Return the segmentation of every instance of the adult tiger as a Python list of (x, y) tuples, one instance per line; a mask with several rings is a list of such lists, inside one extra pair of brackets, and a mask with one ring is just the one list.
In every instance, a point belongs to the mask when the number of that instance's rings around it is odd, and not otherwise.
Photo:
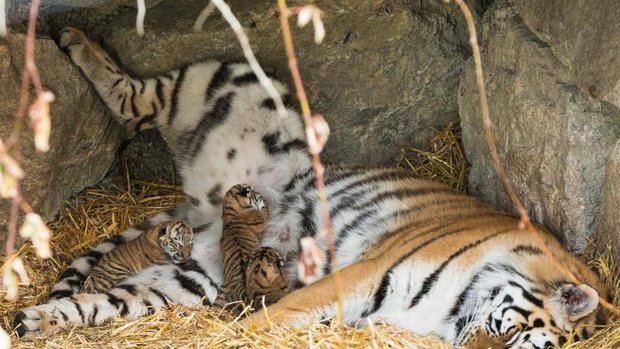
[[(572, 284), (526, 235), (517, 229), (517, 219), (432, 181), (417, 178), (396, 169), (369, 169), (331, 166), (325, 172), (338, 263), (329, 260), (324, 269), (327, 275), (338, 268), (344, 291), (343, 320), (351, 324), (367, 318), (394, 323), (419, 334), (434, 334), (445, 340), (474, 347), (545, 348), (559, 347), (570, 336), (575, 339), (588, 337), (596, 327), (606, 321), (605, 311), (597, 306), (599, 295), (606, 291), (594, 273), (569, 253), (545, 230), (538, 227), (553, 252), (584, 284)], [(276, 116), (274, 105), (246, 64), (210, 62), (196, 63), (154, 78), (131, 79), (98, 45), (71, 27), (62, 32), (61, 43), (123, 125), (136, 130), (157, 126), (173, 148), (188, 201), (170, 212), (151, 218), (152, 224), (175, 217), (194, 226), (193, 265), (167, 265), (150, 267), (103, 294), (76, 294), (83, 279), (90, 273), (99, 255), (141, 234), (138, 228), (131, 229), (75, 260), (54, 288), (48, 303), (23, 309), (15, 318), (18, 335), (49, 333), (75, 325), (97, 325), (117, 316), (140, 316), (171, 302), (189, 305), (213, 303), (222, 280), (219, 243), (222, 228), (221, 211), (223, 191), (237, 183), (247, 183), (263, 195), (271, 213), (263, 244), (277, 249), (282, 256), (299, 252), (301, 237), (312, 236), (321, 229), (314, 181), (298, 115), (291, 108), (287, 120)], [(299, 324), (333, 317), (337, 298), (332, 274), (313, 284), (291, 293), (270, 308), (271, 321)], [(287, 97), (286, 87), (274, 80), (278, 92)]]

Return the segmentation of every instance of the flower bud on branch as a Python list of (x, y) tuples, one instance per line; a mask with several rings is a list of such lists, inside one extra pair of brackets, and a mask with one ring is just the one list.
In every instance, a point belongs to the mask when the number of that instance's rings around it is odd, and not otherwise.
[(54, 94), (48, 91), (45, 91), (38, 95), (34, 103), (30, 107), (29, 114), (34, 133), (35, 147), (37, 151), (46, 152), (49, 150), (49, 139), (51, 130), (50, 109), (49, 105), (54, 99)]
[(32, 213), (28, 213), (19, 231), (21, 237), (27, 239), (31, 240), (37, 254), (41, 258), (49, 258), (51, 255), (51, 250), (49, 244), (51, 237), (51, 232), (38, 214)]
[(316, 7), (312, 5), (302, 6), (303, 7), (292, 8), (288, 11), (291, 15), (297, 13), (298, 17), (297, 25), (300, 27), (303, 27), (312, 21), (315, 32), (314, 33), (314, 39), (316, 44), (322, 43), (326, 33), (321, 17), (322, 15), (322, 11)]
[(24, 285), (29, 285), (30, 281), (27, 274), (22, 261), (21, 258), (14, 256), (9, 256), (3, 267), (3, 281), (2, 283), (3, 287), (6, 291), (5, 299), (12, 302), (18, 300), (18, 286), (20, 283)]

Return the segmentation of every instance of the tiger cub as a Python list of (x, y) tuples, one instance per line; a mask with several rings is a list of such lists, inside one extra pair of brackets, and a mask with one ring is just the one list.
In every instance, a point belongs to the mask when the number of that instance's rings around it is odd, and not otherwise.
[(255, 307), (264, 303), (268, 305), (274, 303), (288, 292), (288, 278), (284, 270), (284, 262), (275, 249), (268, 247), (261, 247), (260, 242), (264, 233), (264, 229), (269, 217), (269, 211), (260, 194), (247, 185), (241, 184), (232, 187), (224, 196), (223, 219), (223, 229), (220, 245), (222, 253), (222, 258), (224, 281), (214, 305), (222, 306), (231, 302), (241, 301), (246, 304), (254, 304)]
[(103, 255), (84, 284), (83, 291), (87, 293), (93, 293), (105, 291), (132, 275), (136, 274), (141, 270), (155, 264), (159, 264), (169, 260), (176, 264), (180, 263), (189, 259), (193, 242), (193, 233), (192, 228), (180, 220), (169, 220), (155, 226), (137, 238), (122, 245)]

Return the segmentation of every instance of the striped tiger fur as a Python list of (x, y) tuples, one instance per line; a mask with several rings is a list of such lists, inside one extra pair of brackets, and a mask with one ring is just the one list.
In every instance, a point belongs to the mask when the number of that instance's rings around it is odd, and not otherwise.
[(91, 274), (86, 280), (83, 287), (83, 292), (89, 293), (104, 292), (125, 279), (152, 265), (164, 263), (168, 261), (175, 263), (181, 263), (189, 259), (193, 242), (192, 228), (179, 220), (172, 220), (158, 224), (134, 239), (104, 254), (92, 270)]
[(241, 301), (247, 305), (252, 304), (256, 307), (264, 302), (267, 305), (272, 304), (288, 292), (288, 279), (285, 273), (283, 260), (273, 248), (260, 246), (260, 241), (263, 237), (264, 229), (269, 217), (269, 212), (260, 194), (247, 185), (239, 184), (229, 189), (224, 196), (223, 203), (223, 230), (220, 245), (222, 256), (223, 282), (214, 305), (222, 306), (234, 302)]
[[(537, 227), (555, 256), (584, 283), (572, 284), (529, 237), (517, 228), (517, 219), (433, 181), (418, 179), (398, 169), (372, 169), (342, 166), (327, 166), (324, 173), (335, 242), (335, 260), (327, 260), (323, 271), (326, 276), (307, 287), (295, 290), (268, 308), (271, 323), (303, 324), (334, 318), (338, 296), (332, 272), (339, 269), (343, 294), (342, 319), (345, 323), (388, 322), (422, 335), (432, 334), (446, 341), (472, 348), (559, 348), (565, 342), (589, 337), (597, 327), (607, 321), (607, 312), (598, 306), (598, 299), (607, 293), (597, 276), (583, 263), (563, 249), (560, 243), (542, 227)], [(315, 181), (299, 115), (288, 106), (289, 118), (277, 117), (273, 103), (246, 64), (207, 62), (193, 64), (160, 76), (139, 79), (130, 77), (95, 43), (72, 27), (61, 32), (60, 43), (122, 123), (134, 129), (157, 127), (173, 148), (187, 201), (166, 214), (153, 217), (153, 224), (172, 218), (184, 220), (194, 229), (195, 238), (191, 256), (194, 263), (157, 265), (146, 269), (102, 294), (77, 294), (80, 285), (98, 262), (98, 255), (138, 237), (142, 232), (137, 226), (102, 244), (75, 260), (55, 285), (49, 302), (20, 310), (14, 321), (19, 336), (45, 335), (71, 327), (99, 325), (118, 316), (141, 316), (172, 302), (184, 305), (213, 304), (222, 281), (220, 245), (223, 189), (245, 182), (261, 193), (271, 213), (262, 244), (277, 250), (283, 257), (300, 253), (300, 238), (314, 236), (323, 228), (317, 204)], [(257, 312), (246, 321), (261, 324), (263, 313)], [(280, 94), (289, 96), (285, 86), (274, 80)], [(289, 263), (289, 277), (295, 280), (295, 269)]]

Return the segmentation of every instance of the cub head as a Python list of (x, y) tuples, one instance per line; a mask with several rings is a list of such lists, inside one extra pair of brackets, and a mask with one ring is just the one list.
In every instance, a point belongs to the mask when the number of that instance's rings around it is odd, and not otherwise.
[(288, 292), (290, 283), (285, 268), (285, 263), (275, 249), (268, 247), (263, 247), (254, 252), (246, 270), (246, 288), (249, 298), (253, 300), (255, 308), (261, 306), (262, 300), (258, 299), (263, 296), (265, 297), (264, 303), (267, 305), (273, 304)]
[(192, 228), (181, 220), (172, 220), (160, 224), (154, 228), (158, 235), (159, 244), (165, 253), (169, 256), (173, 263), (179, 263), (189, 259), (191, 255), (191, 251), (193, 244), (193, 232)]
[(238, 184), (229, 189), (224, 196), (224, 200), (223, 217), (225, 222), (233, 220), (241, 220), (248, 225), (253, 224), (264, 223), (267, 221), (269, 214), (268, 209), (261, 195), (247, 184)]

